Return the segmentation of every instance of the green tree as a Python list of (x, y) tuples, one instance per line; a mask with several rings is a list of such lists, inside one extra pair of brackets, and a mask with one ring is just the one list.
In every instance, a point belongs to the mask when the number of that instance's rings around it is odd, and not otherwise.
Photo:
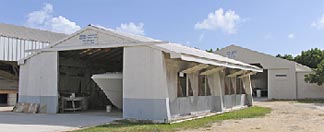
[(322, 85), (324, 81), (324, 60), (322, 60), (313, 71), (314, 71), (313, 73), (306, 75), (305, 76), (305, 81), (309, 83), (317, 83), (317, 85)]
[(324, 58), (324, 52), (321, 50), (317, 48), (313, 48), (311, 49), (306, 51), (302, 51), (301, 55), (296, 56), (295, 59), (296, 62), (307, 66), (313, 68), (317, 68), (318, 64), (320, 64)]
[(211, 48), (208, 50), (205, 51), (208, 52), (213, 53), (213, 49)]
[(215, 51), (219, 51), (219, 48), (216, 48), (216, 50), (213, 50), (211, 47), (208, 51), (207, 49), (206, 52), (214, 53)]
[(292, 55), (288, 54), (283, 55), (283, 57), (281, 54), (277, 54), (279, 55), (276, 55), (276, 57), (288, 60), (293, 61), (294, 61), (294, 57)]

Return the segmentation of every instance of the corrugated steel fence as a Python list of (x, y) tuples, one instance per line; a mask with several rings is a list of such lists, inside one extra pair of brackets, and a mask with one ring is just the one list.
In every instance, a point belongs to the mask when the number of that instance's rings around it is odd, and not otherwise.
[(49, 42), (43, 42), (39, 41), (22, 39), (18, 38), (3, 36), (0, 35), (0, 60), (7, 61), (17, 61), (31, 54), (33, 50), (41, 49), (49, 45)]

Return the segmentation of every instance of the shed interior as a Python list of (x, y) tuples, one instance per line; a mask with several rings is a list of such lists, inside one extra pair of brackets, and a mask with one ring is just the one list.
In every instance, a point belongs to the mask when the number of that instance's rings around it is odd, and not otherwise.
[[(83, 111), (90, 110), (105, 110), (107, 105), (112, 105), (113, 109), (117, 109), (106, 96), (102, 90), (98, 86), (91, 78), (93, 74), (100, 74), (110, 72), (122, 72), (123, 64), (123, 48), (98, 48), (94, 49), (87, 49), (67, 51), (59, 51), (59, 86), (58, 90), (60, 98), (59, 103), (60, 112), (73, 111), (79, 110)], [(77, 101), (68, 101), (73, 98)]]
[[(257, 96), (257, 90), (261, 90), (261, 97), (268, 97), (268, 71), (267, 69), (263, 69), (263, 72), (256, 73), (256, 74), (251, 76), (251, 82), (253, 90), (253, 95), (256, 96)], [(250, 64), (253, 65), (254, 65), (260, 68), (263, 68), (263, 66), (259, 63), (255, 64)]]

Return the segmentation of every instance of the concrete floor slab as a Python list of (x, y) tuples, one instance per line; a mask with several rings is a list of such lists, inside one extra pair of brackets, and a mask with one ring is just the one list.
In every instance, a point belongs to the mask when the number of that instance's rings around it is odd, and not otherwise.
[(108, 123), (114, 120), (121, 119), (121, 113), (116, 113), (94, 112), (78, 112), (74, 113), (54, 114), (32, 114), (20, 113), (4, 112), (0, 112), (0, 132), (16, 132), (20, 131), (27, 132), (53, 132), (73, 130), (80, 128), (104, 124)]

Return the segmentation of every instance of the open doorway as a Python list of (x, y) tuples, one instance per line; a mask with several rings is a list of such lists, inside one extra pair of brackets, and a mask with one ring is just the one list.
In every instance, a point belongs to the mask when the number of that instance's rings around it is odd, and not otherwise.
[(0, 94), (0, 106), (7, 106), (7, 102), (8, 94)]
[[(87, 49), (68, 51), (59, 51), (59, 86), (58, 90), (59, 96), (59, 110), (62, 114), (63, 112), (76, 111), (80, 112), (101, 111), (106, 111), (107, 106), (111, 106), (113, 111), (121, 112), (122, 110), (116, 107), (109, 99), (103, 91), (91, 78), (94, 74), (100, 74), (110, 72), (122, 72), (123, 64), (123, 48), (99, 48), (95, 49)], [(69, 101), (73, 97), (73, 102)]]
[[(268, 97), (268, 71), (267, 69), (263, 69), (263, 72), (256, 73), (256, 74), (251, 76), (251, 83), (253, 90), (253, 96), (256, 97), (258, 96), (263, 97)], [(264, 68), (263, 67), (262, 65), (258, 63), (259, 64), (250, 64), (256, 66), (260, 68)]]

